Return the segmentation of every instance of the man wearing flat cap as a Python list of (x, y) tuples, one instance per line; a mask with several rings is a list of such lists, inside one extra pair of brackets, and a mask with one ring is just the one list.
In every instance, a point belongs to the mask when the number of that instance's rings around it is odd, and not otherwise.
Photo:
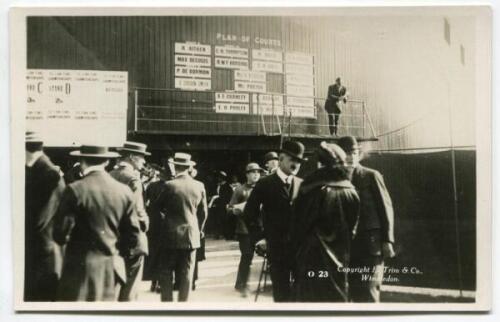
[(62, 260), (60, 247), (54, 241), (52, 235), (53, 219), (65, 187), (59, 167), (55, 166), (43, 151), (43, 140), (37, 132), (27, 131), (25, 143), (26, 152), (25, 175), (25, 273), (24, 296), (25, 301), (54, 301), (56, 297), (57, 285), (60, 274)]
[(196, 251), (201, 245), (201, 240), (207, 215), (207, 205), (205, 188), (202, 183), (193, 179), (189, 172), (195, 163), (191, 159), (191, 155), (186, 153), (175, 153), (174, 157), (168, 161), (175, 166), (175, 178), (167, 182), (159, 200), (159, 208), (164, 217), (162, 229), (160, 276), (161, 301), (173, 301), (173, 278), (175, 272), (175, 279), (178, 284), (178, 301), (187, 301), (190, 294), (196, 259)]
[(123, 258), (128, 258), (137, 247), (140, 229), (133, 195), (129, 188), (113, 179), (105, 170), (109, 158), (119, 157), (117, 153), (108, 151), (108, 147), (83, 145), (79, 151), (72, 151), (71, 155), (79, 158), (83, 177), (67, 186), (56, 214), (53, 234), (55, 242), (66, 246), (64, 262), (58, 293), (58, 301), (111, 301), (116, 300), (115, 291), (116, 284), (123, 284), (127, 279)]
[[(298, 193), (302, 180), (296, 177), (301, 164), (306, 160), (304, 156), (305, 148), (302, 143), (294, 141), (285, 141), (279, 156), (279, 166), (275, 173), (264, 178), (258, 182), (250, 195), (244, 210), (244, 218), (247, 226), (256, 241), (263, 227), (263, 236), (267, 244), (267, 253), (271, 266), (271, 277), (273, 289), (273, 298), (275, 302), (286, 302), (291, 300), (290, 294), (291, 262), (290, 249), (288, 243), (288, 238), (292, 208), (292, 204)], [(263, 214), (261, 219), (261, 209)]]
[(146, 232), (149, 227), (149, 218), (145, 209), (143, 198), (143, 188), (140, 176), (140, 172), (143, 168), (145, 163), (145, 157), (151, 154), (146, 151), (147, 146), (141, 143), (128, 141), (122, 145), (124, 146), (116, 149), (121, 153), (121, 157), (118, 163), (118, 167), (110, 172), (110, 175), (118, 181), (128, 186), (131, 190), (135, 199), (136, 211), (141, 227), (141, 232), (137, 251), (125, 260), (127, 271), (127, 283), (120, 289), (119, 301), (129, 301), (137, 299), (138, 285), (142, 279), (144, 262), (144, 256), (148, 254), (148, 242)]
[(378, 171), (360, 165), (360, 148), (355, 137), (351, 136), (340, 137), (337, 143), (346, 153), (346, 159), (352, 184), (356, 187), (361, 202), (359, 223), (356, 236), (352, 243), (350, 267), (369, 267), (372, 274), (368, 280), (362, 280), (361, 274), (349, 274), (349, 279), (351, 300), (355, 302), (380, 302), (380, 289), (384, 272), (384, 259), (390, 258), (395, 255), (393, 248), (394, 238), (394, 218), (392, 202), (382, 176)]
[(345, 166), (346, 154), (339, 146), (322, 142), (319, 148), (316, 152), (320, 167), (304, 179), (294, 206), (294, 211), (291, 223), (290, 243), (294, 261), (294, 300), (298, 302), (349, 302), (349, 292), (347, 276), (339, 270), (349, 265), (349, 254), (351, 242), (355, 232), (359, 216), (359, 198), (354, 187), (349, 180), (347, 170)]
[(237, 218), (235, 233), (239, 242), (239, 246), (241, 255), (235, 286), (235, 289), (240, 292), (243, 297), (246, 297), (248, 293), (248, 280), (254, 252), (254, 244), (251, 239), (247, 228), (242, 216), (244, 207), (253, 189), (264, 171), (258, 164), (252, 162), (247, 165), (245, 169), (247, 182), (236, 188), (233, 194), (230, 202), (228, 206), (228, 212)]

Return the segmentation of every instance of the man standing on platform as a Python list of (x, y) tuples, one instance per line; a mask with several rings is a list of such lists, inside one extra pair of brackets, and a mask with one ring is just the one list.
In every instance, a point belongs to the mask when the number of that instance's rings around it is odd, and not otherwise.
[(382, 176), (378, 171), (360, 165), (360, 148), (355, 137), (347, 136), (339, 139), (338, 144), (346, 153), (346, 162), (348, 166), (350, 179), (357, 191), (360, 198), (360, 217), (356, 236), (352, 243), (350, 264), (350, 268), (369, 267), (372, 273), (368, 280), (362, 280), (361, 274), (349, 274), (349, 280), (351, 300), (355, 302), (380, 302), (380, 292), (384, 271), (384, 259), (394, 257), (395, 253), (393, 249), (394, 237), (394, 219), (392, 202)]
[(24, 297), (25, 301), (54, 301), (56, 297), (57, 285), (62, 263), (61, 250), (52, 238), (53, 219), (65, 187), (59, 167), (55, 166), (43, 151), (43, 140), (36, 132), (28, 131), (26, 135), (25, 192), (25, 274)]
[[(244, 218), (248, 228), (256, 241), (259, 237), (264, 237), (267, 244), (267, 254), (271, 267), (271, 277), (273, 289), (273, 297), (275, 302), (286, 302), (291, 300), (290, 282), (292, 261), (288, 239), (293, 201), (297, 196), (302, 180), (296, 177), (301, 164), (305, 161), (304, 156), (305, 148), (302, 143), (293, 141), (285, 141), (279, 156), (279, 166), (275, 173), (260, 180), (251, 193), (244, 210)], [(260, 231), (262, 221), (263, 235), (256, 238)], [(264, 214), (261, 222), (261, 210)]]
[(74, 182), (66, 187), (54, 220), (54, 240), (61, 245), (66, 245), (63, 269), (58, 291), (58, 301), (115, 301), (115, 284), (123, 284), (127, 278), (123, 258), (128, 258), (136, 250), (140, 231), (133, 196), (129, 188), (113, 179), (105, 170), (109, 158), (115, 158), (119, 156), (116, 152), (109, 152), (107, 147), (97, 146), (82, 146), (80, 150), (71, 152), (73, 156), (79, 157), (82, 171), (83, 178)]
[(110, 175), (118, 181), (128, 186), (131, 190), (135, 198), (136, 212), (140, 224), (141, 230), (137, 252), (125, 259), (127, 274), (127, 279), (126, 284), (120, 289), (119, 301), (129, 301), (137, 299), (138, 286), (142, 279), (144, 262), (144, 256), (148, 254), (148, 242), (146, 232), (149, 227), (149, 218), (145, 209), (143, 198), (143, 188), (140, 176), (140, 170), (144, 167), (145, 161), (144, 157), (151, 154), (146, 151), (147, 145), (135, 142), (125, 142), (123, 147), (116, 149), (121, 152), (122, 157), (118, 164), (117, 168), (110, 172)]
[(336, 80), (335, 84), (329, 86), (328, 91), (327, 98), (325, 102), (325, 109), (328, 114), (328, 120), (329, 124), (330, 134), (336, 136), (338, 131), (338, 124), (341, 112), (342, 114), (341, 104), (347, 102), (346, 95), (346, 89), (341, 83), (340, 76)]
[(190, 294), (196, 258), (196, 251), (200, 246), (200, 240), (203, 236), (204, 225), (207, 217), (207, 205), (205, 188), (202, 183), (193, 179), (188, 172), (194, 163), (191, 159), (191, 155), (184, 153), (176, 153), (173, 159), (169, 160), (175, 167), (175, 178), (167, 182), (164, 190), (159, 198), (161, 211), (164, 215), (164, 219), (161, 246), (161, 261), (160, 284), (162, 301), (173, 301), (173, 274), (178, 284), (178, 301), (187, 301)]

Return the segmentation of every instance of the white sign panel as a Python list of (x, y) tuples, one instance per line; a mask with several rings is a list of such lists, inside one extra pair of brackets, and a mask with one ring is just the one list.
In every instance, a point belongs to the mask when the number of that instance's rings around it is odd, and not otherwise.
[(219, 102), (227, 102), (244, 103), (248, 103), (249, 101), (249, 94), (243, 93), (239, 93), (221, 92), (217, 92), (215, 96), (216, 101)]
[(314, 74), (314, 70), (312, 65), (289, 64), (288, 64), (288, 62), (285, 66), (286, 73), (289, 74), (297, 74), (308, 75), (312, 75)]
[(188, 54), (209, 55), (211, 55), (211, 46), (209, 45), (205, 45), (193, 43), (175, 43), (175, 53)]
[(230, 46), (215, 46), (215, 55), (218, 56), (230, 57), (235, 58), (239, 58), (248, 59), (248, 50), (247, 48), (243, 48)]
[(215, 109), (216, 113), (220, 113), (239, 114), (249, 114), (249, 105), (247, 104), (227, 103), (216, 103)]
[(274, 106), (274, 112), (273, 110), (273, 106), (271, 105), (262, 105), (252, 104), (253, 114), (260, 115), (271, 115), (282, 116), (284, 112), (284, 106)]
[(211, 78), (211, 69), (209, 68), (198, 67), (182, 66), (176, 66), (175, 69), (175, 76), (185, 77), (204, 78)]
[(175, 65), (188, 65), (206, 67), (210, 67), (211, 65), (211, 57), (203, 56), (197, 56), (181, 55), (177, 55), (176, 53), (175, 58)]
[(286, 77), (286, 82), (287, 84), (296, 85), (300, 85), (313, 87), (314, 85), (314, 79), (312, 75), (292, 74), (288, 74), (287, 72)]
[(298, 64), (313, 65), (313, 56), (307, 54), (301, 53), (292, 53), (289, 52), (285, 53), (285, 59), (286, 63)]
[(282, 73), (283, 71), (283, 67), (282, 63), (276, 62), (262, 61), (258, 61), (254, 60), (252, 63), (252, 70), (257, 71), (269, 72), (276, 73)]
[(316, 118), (315, 110), (314, 108), (302, 107), (293, 107), (287, 106), (286, 109), (286, 115), (289, 115), (290, 111), (293, 117), (312, 118)]
[(128, 85), (128, 72), (73, 70), (43, 70), (33, 69), (27, 71), (27, 110), (26, 120), (28, 129), (40, 132), (44, 139), (45, 146), (64, 147), (78, 146), (82, 144), (97, 144), (111, 146), (121, 146), (126, 139), (127, 127)]
[(283, 105), (283, 96), (279, 95), (263, 94), (253, 94), (252, 99), (253, 103), (255, 104), (259, 103), (260, 104), (264, 104), (273, 105), (271, 104), (278, 105)]
[(312, 107), (314, 106), (314, 99), (312, 98), (303, 97), (287, 96), (286, 102), (287, 100), (287, 105), (292, 106)]
[(283, 56), (282, 52), (265, 49), (253, 49), (252, 51), (252, 55), (253, 59), (258, 60), (274, 61), (278, 62), (282, 62)]
[(314, 97), (314, 88), (305, 86), (289, 85), (287, 83), (286, 88), (286, 92), (289, 96), (290, 95), (305, 97)]
[(237, 80), (243, 81), (258, 82), (266, 82), (266, 74), (263, 72), (244, 70), (235, 70), (234, 75), (234, 79)]
[(179, 78), (175, 78), (175, 87), (179, 89), (194, 90), (198, 91), (209, 90), (211, 89), (211, 80), (205, 79), (197, 79)]
[(248, 60), (242, 59), (228, 58), (224, 58), (216, 57), (215, 60), (215, 67), (217, 68), (238, 69), (248, 69), (249, 65), (249, 64)]
[(266, 84), (264, 83), (242, 82), (244, 81), (235, 81), (235, 88), (233, 88), (237, 91), (252, 92), (258, 92), (262, 93), (266, 92)]

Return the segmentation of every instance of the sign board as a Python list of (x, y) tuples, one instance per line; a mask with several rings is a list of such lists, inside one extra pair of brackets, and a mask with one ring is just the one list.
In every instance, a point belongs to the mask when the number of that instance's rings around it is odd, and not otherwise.
[(287, 106), (286, 109), (286, 115), (289, 115), (290, 111), (293, 117), (312, 118), (316, 118), (315, 110), (314, 108), (304, 107), (295, 107)]
[(284, 108), (284, 106), (274, 106), (274, 112), (273, 111), (273, 106), (265, 104), (265, 105), (260, 104), (262, 105), (253, 104), (252, 107), (252, 113), (258, 115), (266, 115), (266, 116), (270, 115), (283, 116)]
[(266, 84), (264, 83), (247, 82), (241, 81), (235, 81), (235, 91), (254, 92), (266, 93)]
[(291, 85), (287, 84), (286, 87), (286, 92), (289, 96), (290, 95), (305, 97), (314, 97), (314, 87), (303, 86), (295, 85)]
[(287, 96), (286, 102), (288, 106), (295, 106), (310, 107), (314, 107), (314, 98), (300, 97), (291, 96)]
[(197, 79), (181, 78), (177, 78), (176, 76), (175, 81), (175, 87), (179, 89), (194, 90), (198, 91), (209, 90), (211, 89), (211, 80), (205, 79)]
[(228, 57), (235, 58), (239, 58), (248, 59), (248, 48), (244, 48), (231, 46), (215, 46), (215, 55), (218, 56)]
[(252, 51), (252, 55), (253, 59), (258, 60), (282, 62), (283, 58), (283, 55), (281, 51), (277, 51), (266, 49), (253, 49)]
[(238, 69), (248, 69), (249, 65), (249, 63), (247, 59), (226, 58), (216, 57), (215, 60), (215, 67), (217, 68)]
[(216, 113), (240, 114), (249, 114), (249, 106), (248, 104), (228, 103), (216, 103), (215, 110)]
[(285, 70), (287, 74), (295, 74), (310, 75), (314, 75), (314, 70), (312, 65), (291, 64), (287, 63), (286, 62), (285, 66)]
[(249, 101), (249, 94), (243, 93), (220, 92), (219, 92), (215, 93), (215, 98), (217, 102), (225, 102), (244, 103), (248, 103)]
[(252, 97), (252, 102), (255, 104), (260, 103), (258, 104), (279, 105), (283, 105), (283, 96), (281, 95), (261, 94), (253, 94)]
[(211, 55), (211, 46), (209, 45), (205, 45), (194, 43), (175, 43), (175, 53), (187, 54), (204, 55)]
[(288, 84), (295, 85), (299, 85), (313, 87), (314, 85), (314, 79), (312, 75), (294, 74), (289, 74), (287, 73), (285, 78), (286, 80), (287, 86)]
[(297, 64), (313, 65), (313, 56), (311, 55), (306, 54), (302, 53), (296, 53), (288, 52), (286, 53), (285, 54), (285, 59), (286, 63)]
[(211, 78), (211, 68), (196, 67), (186, 66), (175, 66), (175, 76), (185, 77), (202, 78)]
[(283, 71), (283, 67), (282, 63), (278, 62), (260, 61), (254, 60), (252, 63), (252, 70), (257, 71), (269, 72), (274, 73), (282, 73)]
[(210, 67), (211, 65), (211, 57), (203, 56), (198, 56), (180, 55), (176, 54), (175, 57), (175, 65), (193, 66)]
[(266, 74), (263, 72), (244, 70), (235, 70), (234, 75), (234, 79), (237, 80), (243, 81), (258, 82), (266, 82)]
[(110, 146), (121, 146), (126, 139), (127, 127), (128, 85), (128, 73), (111, 71), (69, 70), (53, 70), (29, 69), (26, 76), (27, 86), (27, 98), (26, 115), (27, 129), (40, 132), (44, 139), (44, 145), (52, 147), (72, 147), (84, 144), (96, 144)]

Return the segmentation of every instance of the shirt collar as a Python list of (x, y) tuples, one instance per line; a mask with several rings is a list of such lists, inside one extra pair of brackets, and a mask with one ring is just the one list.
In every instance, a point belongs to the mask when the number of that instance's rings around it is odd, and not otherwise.
[(96, 171), (105, 171), (104, 167), (100, 165), (96, 165), (94, 166), (90, 166), (86, 168), (86, 169), (82, 171), (82, 174), (84, 177), (90, 173)]
[(37, 151), (35, 152), (26, 154), (26, 166), (28, 167), (32, 167), (37, 160), (43, 155), (43, 151)]
[(283, 183), (287, 184), (291, 184), (291, 183), (293, 176), (294, 175), (287, 175), (278, 167), (276, 171), (276, 173), (283, 182)]
[(188, 170), (186, 170), (184, 171), (179, 173), (175, 175), (176, 178), (182, 176), (189, 176)]

